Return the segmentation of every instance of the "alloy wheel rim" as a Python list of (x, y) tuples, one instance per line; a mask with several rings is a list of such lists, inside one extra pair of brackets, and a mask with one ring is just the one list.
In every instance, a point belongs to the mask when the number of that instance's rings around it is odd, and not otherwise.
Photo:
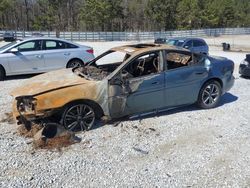
[(95, 120), (95, 114), (92, 108), (87, 105), (83, 104), (79, 104), (72, 107), (67, 111), (64, 117), (64, 124), (67, 129), (72, 131), (80, 129), (82, 131), (89, 130), (92, 126)]
[(202, 96), (202, 100), (205, 105), (210, 106), (217, 102), (218, 99), (220, 95), (219, 88), (216, 84), (209, 84), (204, 90)]
[(81, 65), (81, 63), (77, 62), (71, 62), (69, 67), (71, 68), (80, 67)]

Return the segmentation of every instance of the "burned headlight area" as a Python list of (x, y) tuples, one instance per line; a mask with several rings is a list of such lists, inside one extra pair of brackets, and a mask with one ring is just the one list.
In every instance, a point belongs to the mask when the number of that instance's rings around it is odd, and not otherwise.
[(35, 113), (37, 103), (37, 99), (36, 99), (31, 96), (20, 96), (22, 97), (18, 97), (16, 98), (17, 104), (17, 109), (20, 114), (29, 113)]

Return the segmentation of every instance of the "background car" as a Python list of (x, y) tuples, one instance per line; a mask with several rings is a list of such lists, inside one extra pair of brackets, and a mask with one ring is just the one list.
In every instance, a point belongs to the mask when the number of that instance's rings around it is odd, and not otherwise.
[(87, 130), (91, 128), (97, 118), (105, 116), (109, 119), (113, 119), (136, 114), (147, 112), (197, 103), (199, 107), (206, 109), (216, 107), (219, 103), (222, 95), (231, 89), (234, 83), (234, 64), (231, 60), (220, 57), (212, 57), (201, 54), (194, 54), (187, 50), (183, 49), (170, 47), (166, 45), (142, 44), (132, 45), (116, 47), (102, 54), (85, 66), (72, 69), (63, 69), (47, 73), (34, 77), (11, 93), (14, 98), (13, 113), (19, 123), (25, 124), (30, 121), (50, 121), (61, 124), (70, 130)]
[(156, 38), (154, 42), (156, 44), (166, 44), (168, 40), (167, 38)]
[(10, 31), (6, 31), (3, 35), (3, 40), (7, 42), (11, 42), (16, 40), (16, 37), (14, 32)]
[(73, 43), (68, 41), (55, 38), (36, 38), (32, 37), (27, 39), (15, 41), (0, 48), (0, 80), (3, 80), (5, 76), (13, 75), (26, 74), (39, 73), (64, 68), (70, 68), (83, 65), (88, 62), (94, 59), (93, 50), (91, 47), (81, 45)]
[(43, 37), (44, 35), (44, 34), (37, 32), (32, 32), (31, 36), (34, 37)]
[(239, 70), (239, 74), (241, 74), (243, 76), (250, 77), (250, 54), (248, 54), (247, 53), (246, 58), (240, 65)]
[(173, 39), (169, 39), (166, 44), (171, 45), (173, 45), (179, 47), (185, 48), (191, 51), (192, 52), (197, 53), (208, 54), (209, 52), (209, 48), (207, 44), (204, 39), (198, 38), (171, 38)]

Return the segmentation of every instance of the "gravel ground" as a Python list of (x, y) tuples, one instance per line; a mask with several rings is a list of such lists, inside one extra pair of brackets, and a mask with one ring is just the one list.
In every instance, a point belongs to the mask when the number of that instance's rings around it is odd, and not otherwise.
[[(223, 96), (220, 106), (214, 109), (206, 110), (201, 110), (193, 106), (168, 111), (141, 117), (137, 117), (121, 122), (118, 126), (106, 125), (85, 133), (79, 133), (78, 136), (82, 138), (81, 142), (59, 150), (51, 150), (33, 149), (30, 139), (21, 137), (17, 133), (17, 125), (4, 122), (0, 122), (0, 187), (250, 187), (250, 80), (239, 77), (236, 69), (235, 75), (236, 79), (235, 85), (230, 92)], [(4, 114), (11, 111), (11, 99), (9, 92), (26, 80), (30, 76), (12, 77), (0, 83), (0, 119), (4, 117)], [(222, 52), (216, 48), (212, 48), (210, 53), (214, 55), (220, 55), (228, 57), (234, 60), (237, 68), (240, 61), (244, 59), (245, 54), (239, 53)], [(117, 45), (117, 43), (104, 43), (100, 49), (100, 43), (88, 43), (95, 48), (96, 53), (100, 53), (101, 49)]]

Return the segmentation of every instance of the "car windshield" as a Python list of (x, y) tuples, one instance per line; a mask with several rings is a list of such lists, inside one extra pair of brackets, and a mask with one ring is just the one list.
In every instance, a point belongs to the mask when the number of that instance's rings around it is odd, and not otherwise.
[(13, 45), (17, 44), (17, 41), (16, 41), (9, 43), (1, 47), (0, 46), (0, 51), (2, 51), (12, 46)]
[(182, 47), (184, 43), (184, 40), (178, 40), (178, 43), (177, 41), (176, 46)]
[(127, 59), (131, 56), (130, 55), (124, 52), (111, 50), (102, 54), (92, 61), (87, 64), (86, 66), (75, 69), (73, 69), (74, 72), (80, 76), (81, 76), (87, 79), (100, 80), (104, 79), (106, 77), (110, 74), (122, 63)]
[(167, 44), (181, 47), (184, 43), (184, 40), (183, 40), (172, 39), (168, 40)]

